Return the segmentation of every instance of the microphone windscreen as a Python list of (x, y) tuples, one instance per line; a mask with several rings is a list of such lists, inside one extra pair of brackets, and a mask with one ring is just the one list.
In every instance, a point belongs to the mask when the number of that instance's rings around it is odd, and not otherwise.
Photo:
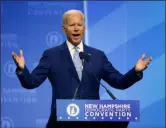
[(81, 52), (79, 54), (80, 59), (84, 59), (84, 54), (85, 53)]

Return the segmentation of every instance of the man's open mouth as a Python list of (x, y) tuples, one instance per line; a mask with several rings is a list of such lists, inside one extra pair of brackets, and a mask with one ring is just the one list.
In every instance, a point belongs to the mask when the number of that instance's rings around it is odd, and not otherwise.
[(80, 35), (80, 34), (71, 34), (75, 37), (81, 36)]

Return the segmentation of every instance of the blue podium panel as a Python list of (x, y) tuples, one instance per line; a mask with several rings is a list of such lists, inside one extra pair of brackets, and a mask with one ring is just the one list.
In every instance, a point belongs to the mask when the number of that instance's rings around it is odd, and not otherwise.
[(62, 100), (57, 100), (56, 104), (57, 114), (57, 121), (131, 121), (136, 122), (140, 120), (140, 110), (139, 101), (131, 100), (66, 100), (60, 99)]

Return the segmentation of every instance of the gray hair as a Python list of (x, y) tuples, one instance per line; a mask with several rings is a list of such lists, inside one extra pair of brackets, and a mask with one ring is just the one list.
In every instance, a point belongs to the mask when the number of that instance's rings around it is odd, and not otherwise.
[(65, 25), (67, 20), (67, 16), (72, 13), (78, 13), (82, 15), (84, 22), (85, 20), (85, 18), (83, 13), (79, 10), (69, 10), (65, 12), (62, 18), (63, 24), (64, 25)]

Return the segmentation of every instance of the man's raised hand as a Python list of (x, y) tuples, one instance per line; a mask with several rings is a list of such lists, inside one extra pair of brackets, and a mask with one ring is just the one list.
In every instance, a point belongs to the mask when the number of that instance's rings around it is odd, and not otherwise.
[(143, 54), (141, 58), (137, 61), (137, 63), (135, 67), (135, 71), (138, 72), (140, 72), (146, 69), (152, 60), (152, 57), (150, 57), (145, 60), (145, 54)]
[(19, 57), (16, 53), (12, 52), (12, 56), (14, 60), (14, 61), (19, 69), (19, 70), (23, 70), (25, 66), (25, 62), (23, 54), (23, 52), (24, 51), (20, 50), (20, 55)]

